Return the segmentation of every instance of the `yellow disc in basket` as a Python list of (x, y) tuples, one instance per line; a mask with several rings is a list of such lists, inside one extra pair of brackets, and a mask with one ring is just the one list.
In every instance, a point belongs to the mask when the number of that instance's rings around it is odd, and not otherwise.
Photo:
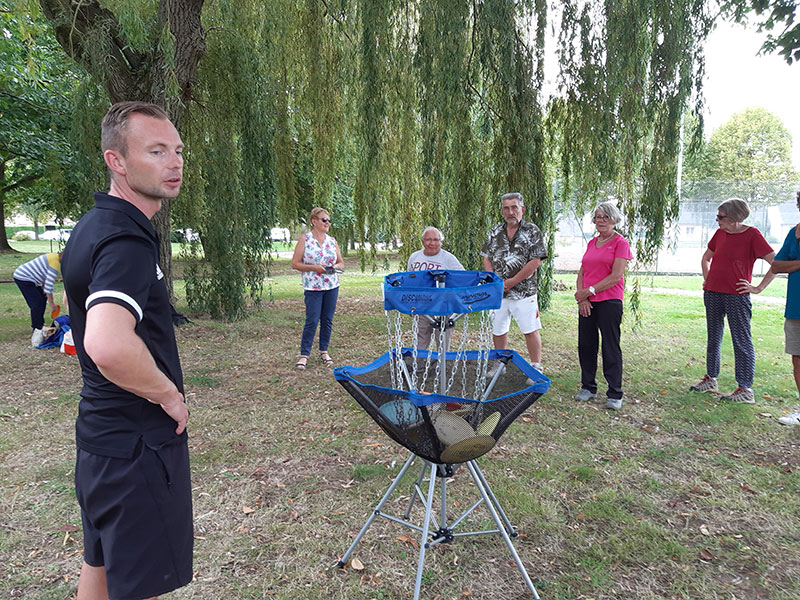
[(489, 451), (495, 444), (495, 439), (487, 435), (478, 435), (469, 437), (451, 445), (441, 453), (440, 459), (442, 463), (456, 464), (468, 461), (478, 457)]
[(494, 430), (499, 422), (500, 418), (500, 412), (494, 412), (481, 423), (476, 430), (477, 435), (491, 435)]
[(474, 431), (470, 425), (466, 420), (459, 416), (450, 412), (442, 411), (436, 414), (433, 419), (434, 428), (439, 439), (445, 444), (449, 445), (457, 443), (466, 438), (474, 436)]

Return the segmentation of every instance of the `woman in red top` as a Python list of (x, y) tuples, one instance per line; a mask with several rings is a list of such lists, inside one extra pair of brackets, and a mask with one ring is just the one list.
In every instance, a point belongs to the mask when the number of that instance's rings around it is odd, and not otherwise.
[(725, 400), (746, 403), (754, 403), (753, 383), (755, 367), (755, 354), (751, 336), (750, 325), (752, 307), (749, 294), (762, 292), (776, 276), (770, 269), (757, 287), (751, 284), (753, 265), (758, 257), (771, 264), (776, 254), (758, 230), (742, 223), (749, 215), (749, 208), (746, 202), (737, 198), (730, 198), (718, 206), (716, 219), (719, 228), (710, 241), (701, 261), (707, 326), (707, 373), (698, 383), (690, 387), (691, 391), (709, 392), (717, 390), (717, 379), (720, 369), (720, 353), (724, 327), (724, 318), (727, 314), (735, 358), (735, 374), (738, 386), (732, 394), (723, 396)]
[(581, 369), (581, 389), (574, 399), (581, 401), (588, 401), (595, 397), (597, 392), (596, 372), (599, 341), (602, 335), (602, 346), (603, 374), (608, 384), (606, 408), (618, 411), (622, 406), (622, 353), (620, 343), (620, 328), (623, 311), (624, 275), (628, 262), (633, 258), (629, 244), (615, 229), (623, 217), (614, 204), (605, 201), (595, 209), (593, 219), (597, 233), (589, 242), (577, 276), (575, 297), (579, 310), (578, 352)]

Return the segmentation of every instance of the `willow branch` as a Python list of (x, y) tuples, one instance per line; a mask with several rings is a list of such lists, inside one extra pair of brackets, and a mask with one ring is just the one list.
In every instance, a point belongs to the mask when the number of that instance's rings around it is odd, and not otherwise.
[(343, 33), (348, 40), (352, 45), (353, 41), (346, 29), (344, 22), (337, 17), (331, 10), (326, 0), (320, 0), (325, 7), (327, 12), (331, 17), (335, 21), (341, 26)]

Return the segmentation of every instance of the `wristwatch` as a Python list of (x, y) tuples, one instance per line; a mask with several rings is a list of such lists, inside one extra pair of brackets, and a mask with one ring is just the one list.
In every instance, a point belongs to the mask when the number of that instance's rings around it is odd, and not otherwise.
[(587, 288), (589, 291), (591, 296), (594, 296), (596, 293), (594, 286), (590, 286)]

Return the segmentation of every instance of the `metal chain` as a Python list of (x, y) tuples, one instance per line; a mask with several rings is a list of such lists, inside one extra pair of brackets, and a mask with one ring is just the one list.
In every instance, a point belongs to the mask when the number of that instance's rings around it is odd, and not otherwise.
[(392, 320), (390, 311), (385, 311), (389, 358), (389, 368), (391, 379), (391, 384), (393, 389), (397, 389), (397, 383), (395, 373), (394, 350), (394, 342), (392, 332)]
[(480, 316), (479, 335), (478, 343), (479, 351), (479, 357), (476, 363), (476, 372), (475, 395), (476, 399), (482, 398), (485, 392), (487, 383), (486, 379), (488, 368), (489, 344), (489, 340), (491, 328), (491, 320), (490, 311), (482, 311)]
[[(467, 370), (468, 364), (466, 358), (466, 353), (463, 357), (462, 374), (462, 392), (461, 396), (464, 398), (468, 397), (467, 394)], [(462, 331), (462, 345), (464, 344), (468, 334), (468, 320), (469, 316), (465, 315), (463, 318)]]
[(422, 382), (419, 389), (420, 392), (424, 392), (428, 377), (428, 374), (430, 370), (431, 360), (431, 355), (430, 340), (427, 348), (428, 352), (426, 360), (424, 369)]
[[(458, 369), (460, 359), (463, 367), (466, 368), (465, 356), (466, 357), (465, 351), (466, 339), (466, 334), (461, 336), (460, 344), (455, 357), (446, 389), (443, 393), (448, 394), (452, 386), (456, 373)], [(466, 326), (468, 323), (467, 316), (466, 314), (463, 318)]]
[(418, 348), (417, 338), (419, 329), (419, 322), (420, 316), (417, 314), (413, 314), (412, 317), (411, 333), (412, 339), (412, 363), (411, 386), (410, 390), (417, 390), (417, 370)]
[(400, 390), (404, 389), (404, 381), (403, 372), (400, 361), (403, 361), (402, 352), (402, 315), (398, 311), (395, 315), (395, 343), (394, 348), (396, 376), (396, 389)]

